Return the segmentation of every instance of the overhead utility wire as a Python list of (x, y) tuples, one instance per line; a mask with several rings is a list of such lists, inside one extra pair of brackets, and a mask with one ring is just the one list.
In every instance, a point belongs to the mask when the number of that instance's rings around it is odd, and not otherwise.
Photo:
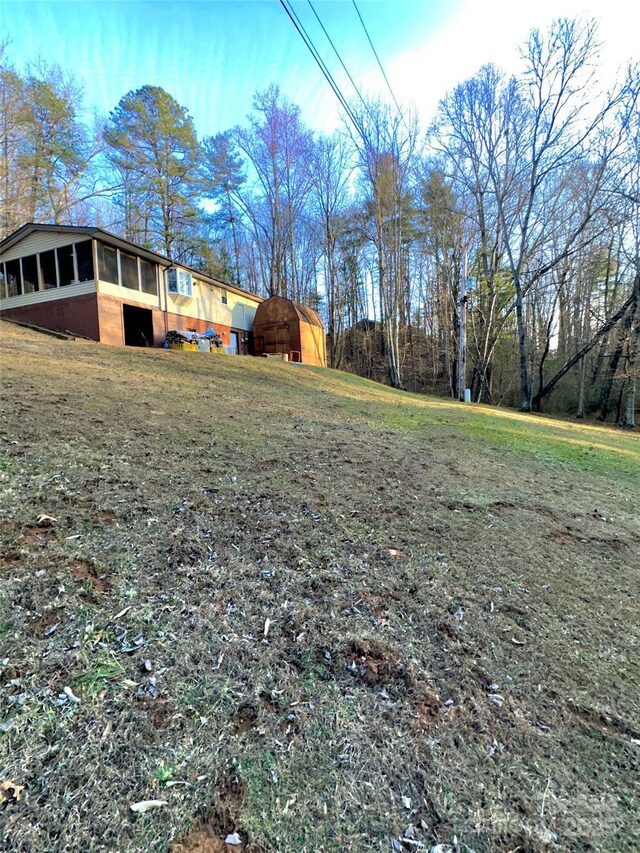
[(403, 113), (393, 91), (382, 64), (365, 24), (361, 14), (356, 4), (355, 0), (352, 0), (352, 2), (369, 43), (385, 81), (399, 114), (403, 117)]
[(294, 10), (286, 0), (280, 0), (280, 3), (308, 48), (340, 103), (358, 131), (362, 135), (363, 131), (357, 118), (320, 55)]
[(367, 111), (369, 111), (369, 108), (358, 88), (353, 78), (348, 70), (337, 49), (318, 14), (311, 0), (307, 0), (309, 5), (313, 12), (335, 54), (347, 76), (360, 100)]

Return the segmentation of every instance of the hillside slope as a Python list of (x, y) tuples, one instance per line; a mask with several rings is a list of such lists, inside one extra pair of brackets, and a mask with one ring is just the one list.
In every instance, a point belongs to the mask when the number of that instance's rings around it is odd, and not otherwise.
[[(53, 340), (2, 323), (0, 701), (0, 847), (12, 851), (387, 851), (446, 845), (462, 851), (631, 850), (635, 846), (639, 780), (638, 567), (640, 563), (640, 442), (636, 435), (396, 392), (346, 374), (262, 360), (127, 349)], [(166, 803), (146, 813), (133, 813), (129, 805), (149, 799)]]

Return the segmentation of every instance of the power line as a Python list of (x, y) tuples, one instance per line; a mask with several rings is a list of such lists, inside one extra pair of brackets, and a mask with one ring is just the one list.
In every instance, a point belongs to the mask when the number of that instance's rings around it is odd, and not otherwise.
[(365, 108), (368, 112), (368, 106), (340, 55), (335, 45), (318, 14), (311, 0), (307, 0), (307, 1), (323, 31), (341, 65), (359, 98)]
[(376, 50), (355, 0), (352, 0), (352, 2), (369, 43), (385, 81), (399, 114), (403, 115), (402, 111), (393, 91)]
[(317, 63), (325, 78), (331, 87), (343, 108), (351, 120), (360, 135), (363, 136), (363, 131), (357, 118), (330, 72), (328, 68), (322, 59), (311, 38), (288, 0), (280, 0), (280, 3)]

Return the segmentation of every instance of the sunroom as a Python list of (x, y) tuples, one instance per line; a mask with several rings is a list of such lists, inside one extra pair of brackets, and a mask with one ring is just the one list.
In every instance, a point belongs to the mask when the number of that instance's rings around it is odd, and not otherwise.
[[(9, 299), (95, 281), (95, 270), (97, 262), (98, 279), (102, 282), (157, 297), (159, 290), (158, 264), (97, 240), (86, 239), (77, 242), (0, 262), (0, 298)], [(68, 291), (63, 295), (70, 295)]]

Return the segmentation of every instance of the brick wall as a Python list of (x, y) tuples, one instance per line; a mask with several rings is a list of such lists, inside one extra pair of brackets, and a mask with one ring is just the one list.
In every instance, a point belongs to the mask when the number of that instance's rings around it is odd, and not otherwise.
[(122, 304), (121, 300), (99, 294), (97, 298), (98, 302), (99, 327), (100, 331), (99, 341), (111, 345), (124, 345), (124, 335), (122, 311)]
[[(98, 297), (98, 306), (100, 333), (100, 342), (111, 345), (124, 346), (123, 304), (130, 304), (142, 308), (148, 307), (134, 302), (129, 303), (125, 300), (121, 300), (101, 293)], [(166, 337), (165, 330), (165, 316), (162, 310), (155, 308), (148, 308), (152, 313), (154, 341), (154, 346), (161, 347)]]
[(2, 309), (2, 315), (8, 319), (13, 319), (39, 326), (54, 331), (69, 332), (95, 340), (100, 340), (99, 330), (97, 298), (95, 294), (90, 294), (54, 300), (43, 303), (13, 308)]
[[(57, 331), (69, 331), (109, 345), (124, 346), (123, 304), (127, 301), (102, 294), (90, 294), (39, 304), (3, 310), (4, 316)], [(203, 334), (213, 324), (203, 320), (170, 313), (166, 319), (163, 311), (157, 308), (149, 308), (152, 312), (154, 345), (160, 347), (164, 342), (167, 329), (193, 329)], [(238, 330), (240, 352), (251, 352), (252, 334)], [(214, 324), (214, 329), (221, 335), (225, 348), (231, 345), (231, 328), (220, 324)], [(244, 338), (248, 342), (242, 345)]]
[[(213, 327), (217, 333), (221, 336), (224, 347), (230, 346), (230, 336), (231, 328), (217, 323), (215, 324), (202, 320), (185, 316), (169, 313), (168, 316), (168, 329), (187, 330), (194, 330), (201, 334), (205, 333), (207, 329)], [(249, 336), (249, 333), (245, 333), (240, 338)]]

